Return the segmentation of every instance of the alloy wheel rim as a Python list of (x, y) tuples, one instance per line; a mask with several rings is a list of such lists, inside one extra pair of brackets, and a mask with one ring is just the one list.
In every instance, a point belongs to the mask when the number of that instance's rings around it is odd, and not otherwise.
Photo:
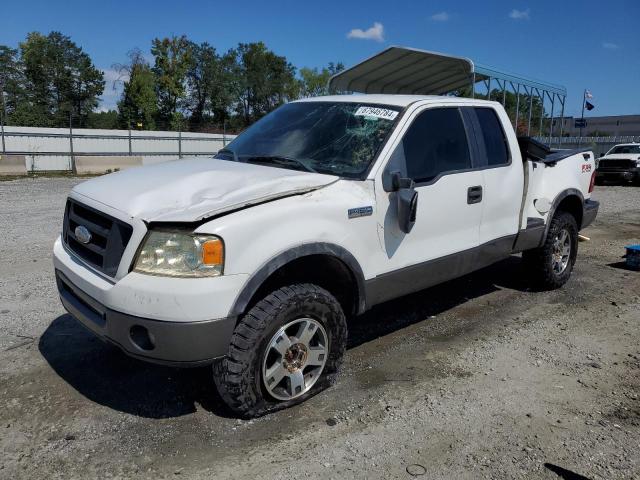
[(553, 243), (551, 259), (553, 272), (558, 275), (562, 274), (566, 269), (570, 261), (571, 249), (571, 238), (568, 231), (566, 229), (562, 229), (555, 237)]
[(294, 399), (309, 391), (319, 379), (325, 366), (328, 354), (328, 338), (324, 327), (316, 320), (307, 317), (294, 320), (281, 327), (271, 338), (264, 354), (262, 365), (262, 377), (264, 386), (269, 394), (276, 399), (285, 401)]

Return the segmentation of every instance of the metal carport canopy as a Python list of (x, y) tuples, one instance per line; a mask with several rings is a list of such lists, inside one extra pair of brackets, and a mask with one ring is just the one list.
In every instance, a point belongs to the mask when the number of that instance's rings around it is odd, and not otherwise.
[(493, 79), (502, 80), (504, 89), (506, 82), (540, 90), (561, 96), (566, 96), (566, 89), (561, 86), (545, 83), (502, 72), (496, 69), (478, 65), (468, 58), (400, 46), (392, 46), (354, 66), (335, 75), (329, 81), (330, 88), (335, 91), (346, 91), (368, 93), (411, 94), (440, 95), (466, 87), (470, 87), (478, 82)]

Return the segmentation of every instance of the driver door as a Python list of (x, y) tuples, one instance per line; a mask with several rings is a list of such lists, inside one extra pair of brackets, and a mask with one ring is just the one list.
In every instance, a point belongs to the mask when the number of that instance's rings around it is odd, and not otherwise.
[[(442, 106), (430, 106), (415, 113), (395, 146), (386, 165), (378, 176), (375, 186), (378, 216), (378, 231), (385, 258), (374, 283), (376, 303), (433, 285), (465, 273), (478, 245), (482, 209), (483, 173), (474, 167), (472, 143), (459, 108)], [(384, 191), (382, 177), (398, 170), (402, 177), (413, 179), (418, 197), (414, 227), (408, 234), (400, 229), (398, 219), (397, 193)]]

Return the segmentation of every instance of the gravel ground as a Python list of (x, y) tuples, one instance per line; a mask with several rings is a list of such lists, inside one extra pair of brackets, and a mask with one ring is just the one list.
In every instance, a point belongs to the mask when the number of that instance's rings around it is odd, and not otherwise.
[(481, 478), (640, 478), (640, 273), (625, 270), (620, 262), (624, 244), (640, 243), (640, 187), (598, 187), (595, 197), (603, 203), (595, 224), (583, 232), (593, 240), (582, 244), (572, 280), (562, 289), (552, 292), (531, 292), (516, 257), (472, 275), (380, 306), (350, 323), (350, 343), (344, 373), (337, 385), (302, 405), (252, 421), (235, 420), (219, 401), (207, 368), (182, 370), (144, 364), (93, 338), (65, 314), (57, 298), (51, 263), (51, 246), (60, 229), (65, 196), (78, 179), (42, 178), (0, 182), (0, 406), (0, 478), (283, 478)]

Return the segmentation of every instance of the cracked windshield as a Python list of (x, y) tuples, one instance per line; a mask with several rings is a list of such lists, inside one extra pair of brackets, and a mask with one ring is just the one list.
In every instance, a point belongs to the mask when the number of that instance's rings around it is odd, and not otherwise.
[(399, 112), (399, 108), (343, 102), (301, 102), (284, 105), (257, 122), (217, 154), (216, 158), (336, 175), (348, 178), (360, 178), (367, 169), (389, 133)]

